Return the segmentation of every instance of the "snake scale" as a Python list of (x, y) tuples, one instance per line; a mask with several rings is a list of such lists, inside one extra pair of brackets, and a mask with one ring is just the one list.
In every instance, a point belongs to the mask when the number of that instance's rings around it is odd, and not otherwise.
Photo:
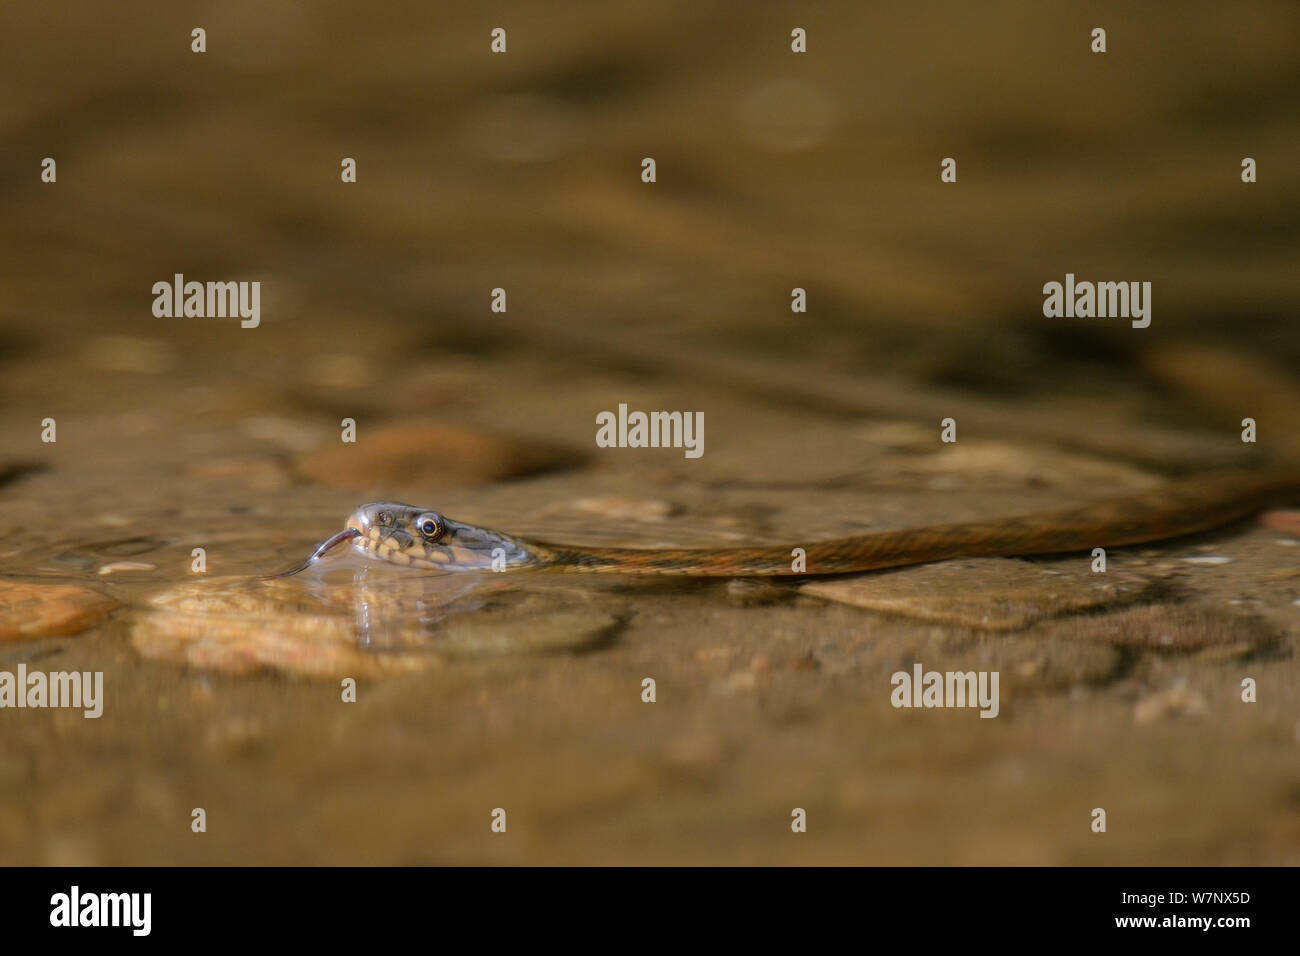
[[(1055, 554), (1144, 543), (1200, 532), (1244, 518), (1275, 503), (1300, 499), (1300, 470), (1263, 469), (1214, 473), (1171, 480), (1154, 489), (1068, 508), (1025, 516), (890, 530), (825, 541), (777, 546), (698, 549), (587, 548), (531, 541), (454, 520), (432, 510), (394, 502), (371, 502), (351, 514), (344, 529), (323, 542), (303, 564), (285, 574), (298, 573), (345, 540), (366, 556), (397, 565), (439, 571), (519, 571), (596, 572), (717, 577), (823, 575), (862, 572), (956, 558)], [(795, 571), (793, 552), (797, 547), (804, 550), (805, 570)]]

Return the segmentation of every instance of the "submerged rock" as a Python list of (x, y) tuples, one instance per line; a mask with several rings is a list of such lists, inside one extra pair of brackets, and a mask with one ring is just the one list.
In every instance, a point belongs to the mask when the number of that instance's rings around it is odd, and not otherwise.
[(269, 671), (308, 678), (379, 677), (436, 667), (454, 658), (579, 651), (599, 646), (613, 633), (622, 617), (616, 609), (587, 603), (574, 608), (572, 598), (556, 591), (525, 592), (491, 576), (457, 575), (431, 577), (398, 573), (341, 582), (224, 580), (188, 584), (157, 594), (133, 625), (132, 644), (145, 657), (232, 675)]
[(96, 591), (75, 585), (47, 584), (25, 581), (0, 581), (0, 641), (11, 641), (78, 634), (92, 627), (118, 606), (118, 602)]
[(1087, 558), (1079, 558), (1079, 570), (1065, 571), (1014, 559), (991, 558), (954, 560), (888, 572), (810, 582), (801, 588), (801, 593), (878, 612), (892, 613), (922, 620), (985, 630), (1017, 630), (1043, 619), (1132, 603), (1150, 592), (1152, 583), (1117, 572), (1091, 574)]

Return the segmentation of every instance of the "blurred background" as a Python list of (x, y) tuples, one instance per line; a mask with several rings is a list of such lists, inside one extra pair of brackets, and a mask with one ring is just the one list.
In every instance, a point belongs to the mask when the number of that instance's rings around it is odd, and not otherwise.
[[(1017, 512), (1151, 485), (1164, 475), (1297, 453), (1297, 183), (1300, 10), (1294, 3), (1076, 4), (466, 3), (11, 3), (0, 6), (0, 523), (0, 665), (105, 671), (106, 715), (0, 711), (0, 861), (8, 863), (1295, 863), (1299, 852), (1295, 644), (1300, 628), (1293, 531), (1257, 524), (1196, 543), (1233, 563), (1211, 575), (1157, 547), (1119, 556), (1129, 595), (1063, 609), (1032, 580), (996, 626), (957, 599), (1010, 581), (1014, 565), (1069, 573), (1077, 560), (960, 567), (930, 604), (891, 609), (862, 593), (791, 594), (716, 585), (538, 587), (450, 616), (465, 632), (405, 635), (392, 655), (357, 647), (350, 622), (361, 600), (405, 620), (411, 584), (254, 598), (243, 580), (296, 562), (367, 498), (404, 499), (509, 532), (576, 542), (641, 546), (776, 543)], [(890, 709), (888, 674), (913, 662), (1003, 669), (1003, 717)], [(705, 454), (595, 448), (595, 414), (619, 405), (705, 412)], [(1065, 277), (1152, 282), (1152, 322), (1044, 318), (1042, 288)], [(152, 315), (154, 282), (261, 281), (261, 323)], [(87, 589), (115, 603), (80, 629), (32, 623), (34, 601), (54, 617), (95, 604)], [(1117, 808), (1125, 824), (1101, 838), (1087, 830), (1091, 807)], [(1234, 703), (1244, 673), (1272, 681), (1253, 710)], [(212, 587), (193, 592), (192, 548), (205, 547)], [(338, 703), (341, 676), (364, 680), (356, 705)], [(508, 837), (488, 833), (493, 807), (512, 813)], [(956, 418), (959, 444), (938, 443), (939, 420)], [(789, 833), (794, 806), (810, 810), (809, 833)], [(640, 702), (642, 677), (659, 680), (659, 703)], [(1259, 421), (1258, 447), (1239, 440), (1245, 416)], [(208, 809), (209, 833), (188, 830), (196, 806)], [(338, 442), (343, 417), (357, 421), (358, 443)], [(940, 183), (942, 158), (957, 159), (957, 183)], [(1090, 52), (1092, 28), (1106, 28), (1108, 53)], [(790, 52), (792, 28), (806, 29), (808, 53)], [(1257, 160), (1258, 183), (1241, 183), (1242, 158)], [(807, 290), (807, 313), (790, 312), (792, 288)], [(489, 52), (494, 27), (507, 30), (507, 53)], [(342, 158), (356, 158), (357, 182), (340, 182)], [(57, 444), (39, 441), (44, 418), (57, 420)], [(40, 181), (42, 158), (57, 160), (57, 183)], [(657, 160), (657, 183), (641, 182), (642, 158)], [(508, 312), (490, 311), (492, 289), (507, 290)], [(206, 30), (207, 53), (190, 52), (193, 28)]]

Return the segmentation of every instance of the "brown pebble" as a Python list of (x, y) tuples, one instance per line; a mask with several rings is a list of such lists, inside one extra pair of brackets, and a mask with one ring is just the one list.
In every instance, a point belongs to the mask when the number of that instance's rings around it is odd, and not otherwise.
[(1300, 510), (1294, 509), (1276, 509), (1267, 511), (1259, 515), (1258, 522), (1262, 527), (1291, 534), (1300, 535)]
[(532, 440), (511, 438), (492, 433), (436, 423), (418, 422), (367, 428), (364, 422), (360, 423), (356, 443), (333, 442), (297, 458), (296, 467), (301, 475), (328, 487), (353, 490), (396, 486), (444, 489), (524, 477), (567, 468), (579, 462), (582, 456), (569, 449)]
[(671, 503), (663, 500), (618, 496), (601, 496), (576, 499), (568, 504), (568, 508), (581, 514), (592, 515), (618, 520), (654, 522), (663, 520), (672, 515), (675, 509)]
[(12, 641), (53, 636), (67, 636), (83, 632), (101, 620), (118, 605), (116, 601), (96, 591), (80, 586), (44, 584), (22, 581), (0, 581), (0, 641)]
[(97, 573), (100, 575), (108, 575), (120, 572), (129, 571), (151, 571), (156, 570), (156, 566), (145, 562), (125, 561), (113, 562), (100, 566)]

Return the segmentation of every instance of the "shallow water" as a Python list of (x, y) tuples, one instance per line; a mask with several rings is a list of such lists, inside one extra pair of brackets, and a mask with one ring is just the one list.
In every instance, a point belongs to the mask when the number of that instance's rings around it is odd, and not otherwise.
[[(1300, 343), (1294, 324), (1297, 195), (1279, 171), (1297, 151), (1291, 5), (1263, 5), (1249, 23), (1202, 4), (1163, 24), (1158, 13), (1110, 12), (1112, 36), (1141, 36), (1140, 59), (1065, 54), (1061, 23), (1043, 11), (1006, 24), (959, 3), (934, 6), (944, 29), (902, 10), (804, 11), (818, 55), (776, 62), (790, 27), (780, 10), (752, 10), (722, 43), (716, 7), (582, 9), (583, 30), (572, 36), (538, 5), (510, 10), (519, 54), (488, 62), (477, 21), (429, 22), (421, 5), (388, 4), (361, 17), (350, 3), (273, 3), (222, 13), (221, 43), (197, 69), (182, 16), (130, 1), (116, 6), (134, 42), (103, 45), (99, 7), (5, 6), (0, 168), (0, 586), (0, 669), (104, 672), (103, 717), (62, 709), (0, 709), (0, 863), (1295, 863), (1300, 529), (1287, 511), (1186, 540), (1112, 552), (1106, 590), (1093, 592), (1087, 555), (916, 568), (831, 587), (550, 575), (426, 575), (340, 557), (276, 582), (365, 500), (404, 500), (524, 538), (633, 547), (789, 544), (920, 524), (1017, 514), (1151, 486), (1164, 474), (1295, 453)], [(1042, 317), (1042, 284), (1066, 273), (1156, 283), (1152, 328)], [(1000, 716), (891, 707), (891, 675), (914, 665), (1001, 672)], [(262, 323), (153, 317), (149, 287), (174, 275), (262, 281)], [(597, 448), (595, 415), (619, 407), (703, 411), (706, 450)], [(1255, 153), (1263, 173), (1249, 188), (1237, 179), (1239, 156)], [(935, 169), (942, 155), (959, 157), (959, 183), (941, 187)], [(58, 184), (41, 184), (31, 156), (59, 158)], [(652, 149), (661, 180), (641, 184), (636, 163)], [(359, 182), (337, 182), (339, 156), (356, 154)], [(1117, 822), (1102, 839), (1088, 829), (1096, 805)], [(507, 839), (488, 830), (495, 807), (510, 812)], [(791, 838), (793, 807), (809, 811), (809, 832)], [(1258, 444), (1240, 442), (1245, 415), (1261, 423)], [(790, 312), (792, 288), (808, 289), (809, 312)], [(509, 288), (509, 311), (489, 311), (495, 287)], [(959, 441), (939, 442), (940, 420), (952, 416)], [(1240, 701), (1243, 678), (1259, 684), (1257, 703)]]

